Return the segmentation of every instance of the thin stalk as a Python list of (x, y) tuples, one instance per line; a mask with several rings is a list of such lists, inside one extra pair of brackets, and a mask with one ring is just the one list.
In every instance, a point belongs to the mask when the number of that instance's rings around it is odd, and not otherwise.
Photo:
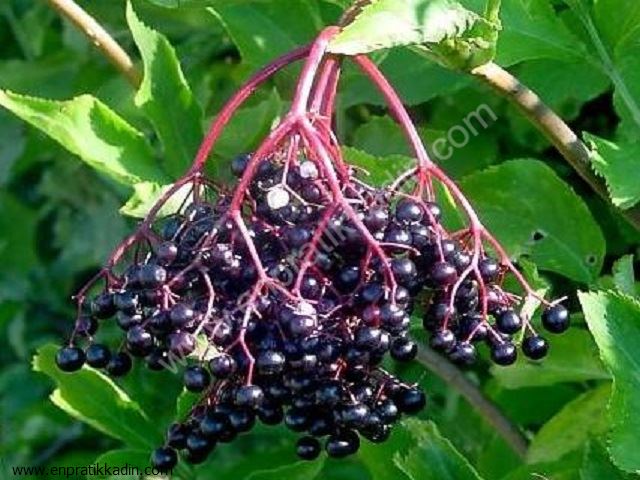
[(51, 6), (55, 9), (63, 16), (79, 28), (82, 32), (124, 76), (129, 82), (136, 89), (140, 86), (142, 78), (141, 74), (132, 61), (128, 54), (98, 22), (87, 12), (72, 0), (47, 0)]

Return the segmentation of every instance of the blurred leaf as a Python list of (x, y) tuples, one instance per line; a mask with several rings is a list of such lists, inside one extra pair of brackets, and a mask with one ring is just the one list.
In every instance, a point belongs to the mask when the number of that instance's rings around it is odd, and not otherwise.
[(3, 270), (12, 272), (31, 268), (37, 261), (35, 246), (35, 231), (37, 218), (35, 212), (22, 204), (9, 192), (0, 191), (0, 232), (0, 260)]
[(640, 158), (640, 142), (625, 144), (617, 144), (588, 133), (584, 133), (585, 139), (592, 144), (592, 165), (595, 171), (602, 176), (606, 181), (610, 196), (613, 204), (623, 209), (630, 208), (640, 201), (640, 184), (637, 180), (636, 176), (638, 169), (638, 158)]
[(537, 432), (530, 445), (527, 454), (527, 462), (533, 464), (538, 463), (551, 462), (559, 459), (569, 452), (584, 446), (588, 439), (602, 434), (607, 430), (606, 407), (611, 390), (611, 386), (607, 383), (585, 393), (568, 403), (550, 420)]
[(610, 378), (599, 359), (597, 355), (597, 350), (588, 332), (576, 329), (571, 329), (563, 335), (551, 338), (549, 353), (543, 362), (535, 362), (519, 357), (515, 365), (509, 368), (492, 367), (491, 371), (501, 385), (506, 388), (513, 389), (525, 387), (544, 386), (567, 382), (581, 382), (589, 380), (598, 380)]
[(403, 155), (407, 157), (411, 155), (410, 149), (406, 139), (398, 125), (390, 116), (376, 116), (371, 118), (365, 123), (362, 124), (354, 131), (351, 145), (357, 149), (379, 157), (393, 155)]
[(409, 478), (417, 480), (457, 480), (472, 479), (477, 480), (482, 479), (471, 465), (455, 448), (448, 440), (441, 436), (434, 423), (415, 420), (407, 420), (402, 424), (412, 439), (410, 448), (405, 451), (397, 451), (394, 455), (394, 462)]
[(503, 29), (499, 37), (497, 62), (504, 66), (509, 66), (526, 60), (548, 58), (566, 61), (575, 61), (586, 56), (587, 48), (567, 27), (558, 16), (549, 0), (510, 0), (502, 2), (501, 18)]
[(348, 163), (352, 164), (365, 170), (368, 174), (362, 175), (363, 180), (372, 185), (379, 186), (387, 186), (393, 182), (399, 175), (415, 166), (415, 160), (411, 158), (401, 155), (391, 155), (383, 157), (376, 157), (360, 150), (350, 147), (343, 147), (342, 151), (345, 159)]
[(602, 359), (612, 373), (614, 380), (612, 395), (609, 405), (609, 416), (611, 428), (608, 450), (615, 465), (626, 471), (640, 473), (640, 452), (637, 447), (638, 433), (640, 429), (640, 420), (636, 414), (640, 409), (640, 358), (637, 354), (640, 350), (640, 303), (629, 297), (613, 292), (580, 292), (579, 297), (586, 320), (600, 350)]
[(634, 297), (637, 295), (637, 291), (635, 283), (635, 277), (633, 263), (634, 258), (633, 255), (625, 255), (616, 261), (613, 266), (613, 275), (616, 288), (622, 293)]
[(93, 167), (121, 183), (131, 185), (144, 181), (158, 181), (166, 177), (155, 163), (151, 149), (142, 135), (100, 101), (89, 95), (80, 96), (68, 101), (55, 101), (23, 96), (7, 91), (0, 90), (0, 104), (24, 120), (45, 133)]
[(200, 395), (189, 391), (185, 389), (179, 394), (176, 403), (176, 418), (181, 419), (186, 418), (192, 407), (193, 407), (200, 397)]
[(192, 162), (202, 138), (202, 111), (191, 91), (183, 74), (174, 49), (166, 38), (140, 21), (133, 8), (131, 2), (127, 3), (127, 20), (143, 60), (144, 66), (144, 78), (135, 99), (136, 104), (152, 122), (164, 148), (164, 164), (168, 173), (175, 177), (181, 176)]
[[(112, 450), (102, 454), (97, 458), (95, 459), (94, 463), (100, 465), (106, 465), (112, 468), (122, 468), (126, 466), (144, 471), (150, 464), (150, 454), (149, 450), (139, 449), (120, 449), (116, 450)], [(104, 479), (109, 478), (109, 475), (88, 475), (87, 479)]]
[(153, 447), (161, 440), (154, 425), (149, 421), (136, 403), (110, 379), (98, 371), (85, 367), (81, 371), (69, 374), (60, 371), (55, 364), (56, 346), (46, 345), (38, 350), (38, 354), (33, 358), (33, 369), (49, 376), (56, 382), (57, 386), (51, 396), (52, 402), (70, 415), (113, 437), (121, 440), (130, 446), (145, 449)]
[(245, 480), (279, 480), (283, 479), (290, 480), (312, 480), (317, 478), (324, 465), (324, 459), (320, 459), (312, 462), (304, 461), (298, 462), (273, 469), (261, 471), (255, 471), (247, 476)]
[(223, 24), (239, 50), (244, 61), (253, 68), (264, 65), (274, 58), (310, 41), (322, 27), (321, 18), (314, 2), (299, 0), (291, 0), (284, 2), (266, 2), (253, 0), (238, 2), (229, 2), (222, 0), (217, 0), (210, 10)]
[(580, 470), (580, 480), (621, 480), (629, 477), (619, 470), (613, 465), (604, 445), (598, 441), (594, 440), (589, 442), (585, 451), (583, 464)]
[(606, 249), (605, 241), (598, 225), (582, 200), (551, 169), (541, 162), (527, 159), (509, 161), (497, 166), (465, 177), (460, 185), (475, 206), (481, 219), (513, 257), (524, 255), (531, 257), (540, 270), (551, 270), (578, 281), (587, 283), (593, 281), (599, 274)]

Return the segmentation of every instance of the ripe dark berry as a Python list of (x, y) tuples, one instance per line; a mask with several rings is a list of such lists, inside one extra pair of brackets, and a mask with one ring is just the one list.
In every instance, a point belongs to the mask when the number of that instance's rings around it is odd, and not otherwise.
[(397, 205), (395, 214), (396, 218), (399, 222), (406, 223), (413, 223), (421, 221), (423, 217), (423, 212), (422, 208), (419, 203), (413, 200), (409, 199), (402, 199)]
[(247, 432), (252, 429), (255, 424), (255, 414), (251, 411), (247, 409), (243, 408), (239, 408), (232, 410), (229, 414), (229, 420), (234, 430), (239, 433)]
[(104, 319), (112, 317), (116, 312), (116, 307), (114, 302), (114, 298), (113, 294), (109, 293), (103, 293), (94, 298), (91, 304), (91, 311), (94, 316), (99, 319)]
[(416, 343), (406, 338), (401, 337), (394, 340), (391, 346), (390, 353), (393, 359), (403, 362), (407, 362), (413, 360), (416, 356), (418, 351), (418, 347)]
[(242, 154), (237, 156), (232, 160), (231, 165), (231, 171), (236, 177), (240, 177), (244, 172), (251, 158), (251, 154)]
[(440, 207), (437, 203), (431, 202), (427, 202), (425, 205), (426, 209), (425, 220), (430, 225), (439, 223), (441, 219), (442, 215), (442, 211)]
[(398, 407), (391, 399), (387, 399), (382, 401), (376, 406), (375, 411), (376, 413), (384, 423), (392, 423), (396, 421), (399, 417), (400, 413)]
[(182, 449), (186, 447), (186, 439), (189, 433), (189, 428), (183, 424), (179, 423), (173, 423), (167, 431), (166, 437), (167, 445), (173, 448), (178, 449)]
[(261, 353), (256, 362), (256, 366), (261, 373), (267, 375), (272, 375), (281, 373), (284, 368), (286, 358), (281, 352), (269, 350)]
[(371, 207), (368, 211), (364, 219), (364, 223), (370, 230), (375, 232), (383, 229), (387, 226), (388, 220), (388, 213), (384, 208), (380, 207)]
[(446, 262), (437, 262), (432, 267), (429, 274), (431, 282), (437, 287), (442, 288), (452, 285), (457, 279), (457, 272), (454, 266)]
[(296, 447), (296, 453), (301, 459), (306, 460), (312, 460), (318, 457), (319, 453), (320, 455), (321, 448), (320, 444), (317, 439), (309, 436), (300, 438), (297, 442)]
[(183, 357), (188, 355), (194, 351), (196, 346), (195, 338), (190, 334), (186, 332), (176, 332), (169, 335), (169, 348), (171, 352), (175, 355), (179, 357)]
[(293, 407), (285, 412), (284, 421), (285, 425), (290, 429), (297, 432), (301, 432), (307, 429), (310, 422), (310, 418), (304, 410), (299, 408)]
[(316, 327), (316, 321), (313, 317), (307, 316), (303, 316), (295, 315), (290, 321), (289, 327), (292, 335), (299, 337), (305, 337), (309, 335), (313, 332)]
[(195, 317), (195, 313), (192, 307), (187, 304), (183, 303), (179, 303), (172, 307), (169, 314), (169, 317), (173, 326), (178, 329), (183, 328), (193, 321)]
[(145, 356), (152, 352), (154, 343), (154, 339), (152, 335), (141, 326), (134, 326), (129, 329), (126, 336), (127, 344), (127, 349), (135, 356)]
[(326, 444), (325, 448), (328, 455), (333, 458), (342, 458), (356, 453), (360, 445), (359, 437), (353, 430), (346, 430), (337, 434), (330, 436)]
[(138, 305), (138, 299), (137, 295), (129, 291), (126, 291), (115, 294), (114, 299), (114, 304), (117, 309), (121, 312), (125, 313), (130, 314), (134, 313)]
[(83, 365), (85, 361), (85, 354), (80, 348), (69, 346), (61, 348), (57, 353), (55, 360), (58, 367), (61, 370), (65, 372), (73, 372), (79, 370)]
[(535, 335), (527, 337), (523, 340), (522, 347), (523, 352), (525, 356), (531, 359), (535, 360), (539, 360), (545, 357), (548, 351), (548, 343), (544, 338), (540, 336)]
[(259, 407), (264, 399), (264, 394), (262, 390), (259, 386), (255, 385), (245, 385), (238, 388), (236, 392), (235, 399), (236, 405), (253, 409)]
[(211, 372), (216, 378), (221, 379), (226, 379), (235, 373), (236, 369), (236, 362), (230, 355), (226, 354), (221, 354), (209, 360), (209, 368)]
[(199, 425), (200, 431), (205, 437), (218, 440), (225, 436), (233, 427), (225, 414), (214, 412), (209, 412), (204, 416)]
[(355, 404), (346, 405), (342, 410), (340, 414), (340, 419), (343, 424), (348, 427), (354, 428), (358, 428), (364, 425), (365, 420), (370, 412), (369, 408), (365, 404), (361, 403), (353, 403)]
[(494, 260), (490, 258), (484, 258), (478, 265), (480, 273), (482, 277), (485, 282), (492, 282), (496, 280), (500, 272), (500, 267), (498, 263)]
[(189, 366), (185, 371), (183, 377), (183, 381), (186, 389), (192, 392), (201, 392), (210, 385), (210, 376), (208, 372), (203, 368), (199, 366)]
[(167, 273), (165, 269), (159, 265), (148, 264), (140, 266), (140, 267), (137, 273), (137, 283), (143, 288), (155, 288), (162, 285), (166, 281)]
[(496, 326), (499, 331), (506, 334), (512, 334), (516, 333), (521, 330), (523, 324), (522, 320), (518, 314), (514, 311), (510, 309), (506, 309), (499, 313), (496, 317)]
[(561, 333), (567, 330), (570, 325), (570, 318), (568, 310), (563, 305), (558, 304), (546, 309), (542, 314), (542, 324), (546, 330), (552, 333)]
[(161, 472), (169, 472), (176, 466), (177, 462), (177, 455), (176, 451), (172, 448), (168, 447), (160, 447), (153, 451), (151, 457), (151, 463), (153, 467), (157, 470)]
[(361, 327), (356, 331), (355, 336), (355, 343), (358, 348), (364, 350), (371, 350), (376, 348), (379, 346), (382, 333), (380, 329), (373, 327)]
[(200, 433), (196, 432), (193, 432), (187, 436), (186, 443), (186, 447), (190, 454), (197, 456), (206, 456), (210, 452), (214, 445), (213, 441), (207, 438)]
[(396, 258), (391, 261), (391, 268), (395, 278), (396, 278), (397, 282), (403, 285), (406, 285), (413, 281), (417, 275), (417, 271), (416, 266), (413, 261), (407, 258)]
[(87, 348), (86, 353), (86, 361), (89, 366), (96, 368), (102, 368), (106, 367), (111, 357), (111, 353), (108, 347), (104, 345), (100, 344), (92, 344)]
[(127, 353), (123, 352), (119, 352), (113, 355), (106, 367), (106, 371), (113, 377), (117, 377), (125, 375), (130, 371), (132, 367), (132, 363), (131, 358)]
[(517, 351), (515, 346), (510, 342), (503, 342), (492, 346), (491, 351), (491, 357), (494, 363), (502, 366), (506, 366), (511, 365), (516, 361), (517, 357)]
[(176, 243), (170, 241), (166, 241), (157, 246), (155, 250), (155, 253), (159, 263), (163, 265), (168, 265), (172, 263), (178, 256), (178, 248)]
[(284, 413), (282, 407), (272, 402), (265, 400), (259, 407), (257, 411), (258, 417), (264, 425), (277, 425), (282, 422), (284, 417)]
[(431, 337), (430, 342), (431, 347), (435, 350), (441, 352), (448, 352), (452, 350), (455, 346), (456, 340), (455, 336), (451, 330), (446, 329), (437, 332)]
[(455, 363), (462, 366), (468, 366), (472, 364), (476, 361), (476, 350), (474, 346), (467, 342), (460, 342), (455, 345), (453, 349), (449, 354), (450, 360)]
[(395, 398), (395, 402), (400, 412), (407, 414), (415, 414), (421, 411), (426, 406), (426, 398), (423, 392), (417, 388), (408, 388), (401, 390)]
[(360, 280), (361, 274), (360, 268), (357, 266), (349, 266), (342, 269), (335, 280), (335, 284), (336, 288), (342, 292), (347, 293), (355, 289), (358, 284)]

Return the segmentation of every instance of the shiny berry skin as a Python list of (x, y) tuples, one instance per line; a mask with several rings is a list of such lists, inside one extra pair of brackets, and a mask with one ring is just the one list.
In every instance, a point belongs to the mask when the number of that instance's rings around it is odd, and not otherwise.
[(503, 342), (492, 346), (491, 351), (491, 357), (492, 361), (498, 365), (505, 366), (511, 365), (516, 362), (517, 356), (517, 350), (515, 346), (510, 342)]
[(406, 338), (396, 338), (392, 343), (390, 351), (391, 357), (395, 360), (403, 362), (407, 362), (413, 360), (416, 356), (418, 351), (418, 347), (416, 343)]
[(340, 413), (340, 419), (343, 424), (349, 427), (354, 428), (358, 428), (364, 425), (365, 420), (370, 413), (369, 409), (365, 404), (361, 403), (356, 403), (345, 406)]
[(96, 368), (102, 368), (106, 367), (109, 362), (111, 358), (111, 353), (108, 347), (104, 345), (100, 344), (92, 344), (87, 348), (86, 353), (86, 361), (89, 366)]
[(199, 425), (200, 432), (206, 437), (211, 439), (218, 440), (225, 436), (225, 434), (231, 430), (233, 427), (225, 414), (210, 412), (204, 416)]
[(173, 423), (167, 431), (166, 438), (167, 445), (173, 448), (178, 449), (182, 449), (186, 447), (186, 439), (189, 433), (189, 429), (186, 425), (179, 423)]
[(113, 377), (119, 377), (125, 375), (130, 371), (132, 367), (132, 363), (131, 358), (127, 353), (123, 352), (119, 352), (113, 355), (106, 367), (106, 371)]
[(281, 373), (284, 369), (286, 358), (281, 352), (273, 350), (269, 350), (261, 353), (256, 360), (256, 365), (260, 373), (267, 375), (272, 375)]
[(114, 298), (113, 294), (109, 293), (103, 293), (94, 298), (91, 304), (91, 312), (96, 318), (100, 319), (104, 319), (112, 317), (116, 312), (116, 307), (114, 302)]
[(358, 434), (351, 430), (347, 430), (330, 436), (325, 446), (325, 449), (330, 458), (342, 458), (356, 453), (359, 448), (360, 442)]
[(512, 334), (516, 333), (521, 330), (523, 324), (522, 320), (518, 314), (514, 311), (510, 309), (506, 309), (499, 313), (496, 317), (496, 326), (498, 330), (502, 333), (508, 334)]
[(475, 362), (477, 354), (474, 346), (467, 342), (461, 342), (456, 344), (452, 351), (448, 354), (451, 361), (459, 365), (464, 366), (469, 366)]
[(179, 303), (172, 307), (169, 313), (169, 317), (173, 326), (178, 329), (182, 328), (188, 325), (195, 317), (195, 313), (192, 307), (184, 303)]
[(306, 430), (310, 422), (310, 418), (304, 410), (294, 407), (293, 407), (285, 412), (284, 422), (287, 427), (293, 431), (300, 432)]
[(568, 329), (570, 325), (570, 318), (568, 310), (563, 305), (558, 304), (546, 309), (542, 314), (542, 324), (546, 330), (552, 333), (562, 333)]
[(437, 203), (432, 202), (428, 202), (425, 204), (426, 208), (426, 212), (424, 216), (424, 220), (430, 225), (440, 222), (442, 215), (442, 211), (440, 207)]
[(56, 364), (61, 371), (68, 372), (73, 372), (79, 370), (83, 365), (85, 361), (85, 353), (80, 348), (69, 346), (59, 349), (55, 358)]
[(296, 444), (296, 453), (298, 457), (304, 460), (313, 460), (319, 456), (321, 449), (321, 445), (317, 439), (309, 436), (307, 436), (299, 439)]
[(435, 350), (441, 352), (449, 352), (454, 348), (456, 344), (456, 340), (455, 336), (451, 330), (446, 329), (437, 332), (431, 337), (430, 342), (430, 346)]
[(161, 472), (169, 472), (176, 466), (177, 462), (177, 453), (173, 448), (169, 447), (160, 447), (153, 451), (151, 457), (151, 464), (153, 468)]
[(203, 455), (206, 456), (212, 449), (215, 443), (211, 440), (202, 435), (201, 433), (193, 432), (187, 436), (186, 443), (186, 447), (189, 453), (193, 454), (197, 456)]
[(155, 288), (164, 284), (167, 278), (167, 273), (165, 269), (158, 265), (150, 264), (146, 264), (139, 267), (137, 274), (137, 281), (141, 288)]
[(423, 217), (423, 210), (420, 204), (414, 200), (408, 199), (404, 199), (397, 203), (395, 214), (396, 219), (400, 222), (405, 223), (413, 223), (420, 222)]
[(443, 288), (454, 284), (457, 279), (457, 272), (454, 266), (446, 262), (436, 262), (430, 270), (429, 275), (431, 281), (436, 287)]
[(205, 369), (199, 366), (189, 366), (184, 372), (183, 377), (183, 381), (186, 389), (192, 392), (201, 392), (209, 386), (211, 380), (210, 375)]
[(259, 386), (255, 385), (245, 385), (238, 388), (235, 395), (235, 401), (236, 405), (253, 409), (259, 407), (264, 399), (264, 395), (263, 391)]
[(229, 414), (229, 420), (234, 430), (239, 433), (247, 432), (253, 428), (255, 424), (255, 414), (251, 411), (247, 409), (243, 408), (239, 408), (232, 410)]
[(387, 212), (385, 208), (379, 207), (371, 207), (368, 211), (363, 221), (366, 226), (372, 231), (379, 231), (383, 229), (387, 226), (389, 217)]
[(283, 421), (284, 417), (284, 413), (282, 407), (278, 405), (267, 400), (264, 400), (258, 408), (257, 413), (259, 420), (266, 425), (277, 425)]
[(400, 391), (395, 398), (395, 402), (400, 412), (407, 414), (415, 414), (421, 411), (426, 406), (426, 398), (423, 392), (417, 388), (407, 388)]
[(165, 241), (156, 247), (155, 254), (157, 258), (159, 263), (163, 265), (169, 265), (177, 258), (178, 254), (178, 246), (173, 242), (169, 241)]
[(384, 423), (392, 423), (398, 420), (400, 412), (396, 404), (390, 399), (385, 399), (378, 404), (375, 408), (375, 412), (380, 418)]
[(127, 350), (135, 356), (145, 356), (151, 353), (154, 343), (154, 337), (141, 326), (134, 326), (127, 331), (126, 339), (127, 341)]
[(181, 332), (175, 332), (169, 335), (169, 348), (172, 353), (177, 356), (182, 357), (187, 356), (195, 350), (196, 346), (196, 342), (194, 336), (188, 333), (179, 331)]
[(226, 354), (222, 354), (212, 358), (209, 362), (209, 369), (214, 376), (219, 379), (226, 379), (235, 373), (237, 367), (234, 359), (230, 355)]
[(370, 350), (374, 349), (379, 346), (382, 333), (380, 329), (373, 327), (360, 327), (355, 334), (355, 344), (359, 349), (366, 350)]
[(316, 327), (316, 321), (313, 317), (307, 316), (300, 316), (296, 315), (290, 320), (289, 327), (290, 331), (293, 336), (300, 337), (305, 337), (309, 335), (313, 332)]
[(546, 356), (549, 348), (547, 341), (543, 337), (535, 335), (537, 336), (530, 336), (525, 338), (522, 343), (522, 349), (525, 356), (533, 360), (540, 360)]
[(415, 279), (417, 275), (417, 271), (416, 266), (413, 261), (407, 258), (396, 258), (391, 261), (391, 269), (398, 283), (402, 285), (408, 284)]
[(485, 258), (480, 261), (478, 266), (480, 273), (482, 277), (485, 282), (494, 282), (497, 278), (500, 272), (500, 265), (494, 260), (490, 258)]
[(251, 159), (251, 154), (242, 154), (237, 156), (232, 160), (231, 165), (231, 170), (233, 174), (237, 177), (241, 177), (245, 170), (248, 164)]

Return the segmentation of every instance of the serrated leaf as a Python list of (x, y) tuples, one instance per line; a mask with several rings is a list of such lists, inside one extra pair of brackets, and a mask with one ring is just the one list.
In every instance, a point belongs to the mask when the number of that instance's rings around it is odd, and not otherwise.
[(0, 104), (28, 123), (42, 131), (95, 169), (104, 173), (122, 184), (131, 185), (144, 181), (161, 181), (166, 178), (153, 157), (153, 153), (143, 135), (96, 98), (89, 95), (83, 95), (68, 101), (55, 101), (19, 95), (8, 91), (0, 91)]
[(527, 460), (530, 464), (552, 462), (561, 458), (568, 453), (583, 447), (589, 439), (604, 433), (608, 427), (608, 423), (606, 419), (606, 407), (612, 387), (607, 383), (585, 393), (568, 403), (538, 431), (531, 443), (527, 452)]
[(39, 349), (33, 360), (33, 369), (46, 374), (56, 382), (57, 386), (51, 396), (52, 402), (73, 417), (86, 423), (100, 431), (120, 440), (131, 447), (146, 449), (154, 447), (161, 439), (154, 425), (149, 421), (136, 403), (109, 378), (96, 370), (86, 367), (72, 374), (68, 374), (59, 370), (55, 364), (56, 346), (49, 344)]
[(605, 241), (601, 230), (581, 198), (572, 191), (551, 169), (541, 162), (528, 159), (510, 161), (466, 177), (461, 182), (462, 189), (472, 202), (484, 224), (494, 233), (510, 255), (516, 258), (522, 255), (529, 256), (537, 265), (540, 270), (554, 271), (577, 281), (588, 283), (597, 278), (603, 262), (605, 251)]
[(615, 292), (580, 292), (579, 299), (585, 314), (585, 318), (599, 348), (601, 357), (614, 378), (613, 388), (609, 406), (610, 431), (608, 449), (614, 463), (620, 468), (629, 472), (640, 473), (640, 452), (637, 447), (640, 428), (640, 418), (636, 415), (640, 408), (640, 339), (640, 303), (631, 298)]
[(433, 422), (423, 422), (418, 420), (410, 419), (402, 423), (402, 428), (406, 429), (412, 440), (411, 445), (406, 451), (398, 451), (393, 456), (393, 463), (410, 478), (417, 480), (481, 480), (480, 476), (464, 456), (456, 450), (449, 440), (441, 436)]
[(604, 177), (613, 204), (623, 209), (631, 208), (640, 201), (640, 184), (637, 180), (637, 176), (640, 154), (640, 142), (625, 144), (617, 144), (588, 133), (584, 133), (585, 139), (595, 147), (592, 151), (592, 166), (597, 173)]
[[(472, 11), (466, 9), (458, 2), (451, 0), (379, 0), (364, 7), (354, 21), (347, 26), (332, 41), (328, 49), (334, 53), (349, 55), (355, 55), (400, 46), (419, 46), (423, 48), (438, 61), (454, 68), (460, 68), (467, 64), (471, 66), (483, 63), (492, 58), (495, 44), (495, 34), (499, 27)], [(475, 56), (486, 51), (490, 52), (480, 60), (470, 60)]]
[(583, 464), (580, 470), (580, 480), (621, 480), (631, 478), (619, 470), (612, 464), (605, 447), (600, 441), (592, 440), (587, 446), (585, 450)]
[(127, 2), (127, 20), (137, 46), (142, 56), (144, 67), (144, 76), (140, 87), (135, 97), (135, 103), (152, 123), (162, 143), (164, 151), (163, 163), (167, 171), (174, 177), (178, 177), (185, 172), (193, 159), (203, 136), (202, 125), (202, 112), (183, 74), (174, 49), (166, 38), (140, 21), (130, 2)]
[(597, 350), (589, 334), (583, 330), (571, 329), (563, 335), (549, 338), (550, 346), (549, 353), (543, 362), (533, 362), (519, 356), (516, 364), (509, 368), (492, 367), (491, 371), (503, 388), (514, 389), (528, 387), (545, 386), (568, 382), (582, 382), (592, 380), (603, 380), (611, 378), (599, 359)]
[(635, 283), (635, 276), (633, 263), (634, 259), (633, 255), (625, 255), (616, 261), (613, 266), (612, 270), (615, 286), (622, 293), (634, 297), (637, 295), (637, 291)]
[[(134, 193), (120, 209), (121, 214), (137, 218), (144, 218), (150, 210), (162, 196), (165, 193), (173, 186), (171, 185), (163, 185), (153, 182), (141, 182), (134, 185)], [(171, 196), (158, 212), (158, 216), (161, 217), (175, 213), (180, 207), (191, 193), (191, 189), (189, 185), (185, 185)]]

